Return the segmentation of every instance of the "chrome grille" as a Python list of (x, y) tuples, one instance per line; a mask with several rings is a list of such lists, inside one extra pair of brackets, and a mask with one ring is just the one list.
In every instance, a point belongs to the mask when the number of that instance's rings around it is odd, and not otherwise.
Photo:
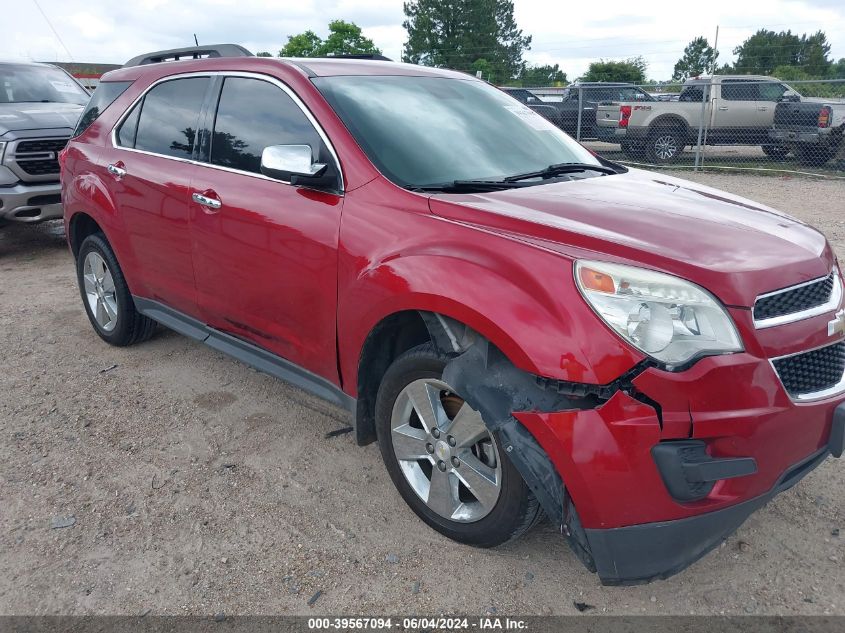
[(772, 364), (786, 390), (793, 399), (806, 399), (825, 396), (827, 392), (836, 388), (842, 383), (845, 376), (845, 340), (835, 344), (805, 352), (772, 360)]
[(756, 328), (777, 326), (818, 315), (838, 308), (842, 295), (842, 284), (837, 270), (833, 270), (828, 276), (758, 296), (753, 307), (753, 318)]
[(58, 180), (60, 169), (58, 159), (58, 154), (66, 145), (70, 138), (32, 139), (19, 140), (13, 145), (12, 150), (7, 156), (5, 164), (17, 174), (23, 181), (35, 181)]

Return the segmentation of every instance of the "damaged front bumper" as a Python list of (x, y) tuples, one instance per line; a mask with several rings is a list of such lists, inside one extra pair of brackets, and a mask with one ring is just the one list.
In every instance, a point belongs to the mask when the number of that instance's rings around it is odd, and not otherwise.
[(442, 376), (479, 413), (490, 430), (499, 434), (504, 449), (553, 522), (560, 526), (580, 560), (607, 585), (636, 584), (674, 575), (707, 553), (777, 494), (795, 484), (831, 454), (839, 458), (845, 449), (845, 393), (804, 404), (790, 399), (769, 362), (747, 352), (707, 357), (682, 372), (663, 371), (645, 360), (608, 385), (591, 385), (541, 378), (515, 367), (497, 348), (472, 331), (423, 314), (435, 344), (452, 358)]
[(593, 409), (550, 412), (532, 411), (514, 412), (514, 416), (536, 437), (560, 473), (580, 521), (574, 528), (563, 521), (566, 532), (576, 538), (576, 552), (584, 561), (584, 549), (604, 585), (635, 584), (673, 575), (705, 555), (773, 497), (796, 483), (831, 454), (839, 458), (845, 449), (845, 406), (842, 395), (806, 405), (794, 404), (759, 360), (744, 353), (705, 359), (686, 372), (672, 373), (649, 367), (617, 390), (607, 401)]
[(826, 447), (790, 469), (769, 493), (722, 509), (681, 519), (606, 529), (584, 529), (598, 575), (604, 585), (624, 585), (644, 583), (657, 579), (665, 579), (681, 571), (715, 548), (739, 527), (752, 514), (775, 496), (791, 487), (823, 461), (830, 453)]

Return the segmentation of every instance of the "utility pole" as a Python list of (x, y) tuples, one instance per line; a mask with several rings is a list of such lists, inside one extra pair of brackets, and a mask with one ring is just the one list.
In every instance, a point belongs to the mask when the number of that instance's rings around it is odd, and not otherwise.
[(718, 26), (717, 24), (713, 48), (714, 52), (714, 56), (710, 73), (711, 75), (715, 74), (717, 61), (716, 62), (718, 51), (719, 24)]

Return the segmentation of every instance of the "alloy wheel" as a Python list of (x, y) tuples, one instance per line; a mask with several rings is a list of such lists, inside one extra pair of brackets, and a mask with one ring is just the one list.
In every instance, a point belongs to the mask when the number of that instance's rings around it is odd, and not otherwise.
[(83, 273), (84, 289), (90, 310), (99, 327), (106, 332), (111, 332), (116, 327), (118, 318), (118, 308), (114, 280), (104, 258), (98, 252), (92, 251), (85, 256), (83, 267)]
[(671, 135), (664, 135), (656, 138), (653, 145), (654, 153), (660, 160), (666, 161), (672, 159), (678, 152), (678, 146), (675, 137)]
[(391, 437), (393, 450), (401, 471), (411, 487), (429, 509), (445, 519), (457, 522), (467, 523), (480, 520), (492, 511), (500, 497), (502, 484), (502, 469), (497, 445), (478, 412), (453, 392), (445, 382), (433, 379), (418, 379), (406, 386), (397, 397), (391, 416)]

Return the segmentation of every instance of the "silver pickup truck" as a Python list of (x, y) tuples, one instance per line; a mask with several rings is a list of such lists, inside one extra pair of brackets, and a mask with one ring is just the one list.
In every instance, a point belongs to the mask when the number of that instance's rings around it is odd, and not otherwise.
[(47, 64), (0, 62), (0, 225), (9, 222), (38, 222), (62, 217), (58, 154), (68, 141), (83, 109), (89, 98), (87, 91), (71, 76), (59, 68)]
[(840, 158), (838, 167), (845, 168), (845, 156), (841, 151), (845, 142), (845, 100), (833, 100), (813, 99), (799, 103), (787, 101), (778, 104), (775, 111), (774, 126), (770, 131), (770, 138), (773, 143), (785, 145), (794, 152), (802, 164), (812, 166), (822, 166), (838, 153)]
[(800, 100), (800, 95), (779, 79), (763, 76), (735, 75), (694, 78), (685, 82), (678, 101), (645, 103), (639, 102), (619, 102), (598, 106), (596, 136), (601, 140), (620, 144), (622, 151), (632, 159), (644, 159), (657, 164), (670, 163), (677, 160), (686, 146), (697, 144), (700, 128), (703, 142), (709, 145), (760, 145), (766, 154), (775, 157), (784, 157), (789, 151), (788, 147), (769, 138), (776, 104), (786, 97)]

